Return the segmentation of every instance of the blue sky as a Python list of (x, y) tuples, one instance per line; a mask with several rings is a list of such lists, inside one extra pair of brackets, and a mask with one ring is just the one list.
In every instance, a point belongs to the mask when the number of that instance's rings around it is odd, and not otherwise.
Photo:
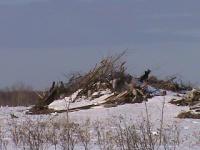
[(0, 62), (1, 74), (0, 87), (8, 86), (21, 81), (36, 88), (42, 88), (46, 87), (54, 80), (63, 80), (63, 73), (67, 73), (87, 70), (104, 56), (118, 53), (128, 48), (128, 53), (126, 57), (130, 71), (140, 75), (145, 68), (152, 68), (154, 74), (161, 76), (175, 74), (181, 76), (184, 80), (196, 83), (200, 82), (198, 66), (200, 53), (199, 46), (200, 48), (200, 1), (196, 0), (105, 0), (0, 0)]

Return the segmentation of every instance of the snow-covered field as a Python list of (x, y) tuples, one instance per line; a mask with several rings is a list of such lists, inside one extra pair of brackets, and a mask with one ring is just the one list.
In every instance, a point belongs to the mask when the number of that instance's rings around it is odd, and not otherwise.
[[(163, 124), (165, 127), (175, 125), (180, 131), (180, 145), (176, 148), (182, 150), (186, 150), (190, 149), (199, 150), (200, 148), (200, 120), (190, 119), (180, 119), (175, 117), (182, 111), (188, 110), (188, 107), (180, 107), (167, 103), (173, 98), (178, 98), (176, 93), (168, 92), (166, 96), (157, 96), (150, 99), (146, 103), (150, 120), (154, 127), (154, 129), (159, 128), (161, 119), (163, 103), (164, 103), (164, 122)], [(108, 122), (116, 119), (117, 118), (124, 118), (128, 124), (132, 124), (142, 122), (145, 117), (146, 119), (146, 110), (145, 103), (139, 103), (135, 104), (128, 104), (120, 105), (116, 107), (105, 108), (100, 106), (90, 109), (86, 110), (82, 110), (69, 113), (70, 120), (80, 124), (84, 122), (89, 119), (91, 123), (97, 121), (104, 122)], [(0, 124), (1, 128), (5, 131), (6, 135), (5, 134), (3, 139), (8, 141), (8, 148), (9, 150), (15, 149), (10, 141), (11, 141), (10, 136), (8, 131), (10, 127), (12, 120), (15, 120), (18, 124), (23, 123), (27, 118), (31, 120), (53, 120), (56, 122), (60, 122), (64, 120), (63, 118), (66, 118), (66, 113), (58, 114), (54, 113), (47, 115), (26, 115), (25, 112), (30, 108), (22, 107), (0, 107)], [(58, 101), (50, 105), (51, 108), (57, 107), (59, 105), (63, 106), (58, 108), (64, 109), (65, 106), (62, 101)], [(78, 104), (82, 105), (83, 103), (80, 101)], [(89, 104), (91, 102), (88, 100)]]

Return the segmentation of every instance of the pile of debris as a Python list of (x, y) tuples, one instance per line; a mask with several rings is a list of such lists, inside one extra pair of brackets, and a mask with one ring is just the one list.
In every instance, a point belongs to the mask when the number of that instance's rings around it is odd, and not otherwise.
[[(99, 103), (88, 103), (92, 106), (97, 105), (106, 105), (106, 107), (111, 106), (127, 103), (140, 103), (147, 100), (148, 97), (151, 97), (151, 93), (148, 89), (148, 85), (146, 83), (147, 80), (151, 71), (147, 70), (140, 78), (134, 78), (130, 74), (126, 73), (125, 61), (121, 62), (120, 58), (126, 53), (124, 52), (114, 57), (108, 57), (104, 59), (97, 65), (87, 73), (85, 75), (77, 74), (79, 75), (74, 75), (69, 79), (67, 83), (60, 82), (56, 84), (54, 81), (49, 91), (45, 91), (43, 95), (38, 94), (40, 98), (40, 102), (31, 109), (28, 113), (42, 113), (46, 112), (48, 113), (53, 111), (48, 106), (53, 102), (58, 99), (69, 98), (71, 104), (76, 102), (81, 99), (86, 101), (87, 100), (94, 101), (98, 98), (102, 97), (105, 94), (104, 91), (109, 91), (109, 96), (103, 99), (103, 102)], [(73, 98), (70, 97), (76, 93), (76, 96)], [(88, 107), (88, 105), (84, 107)]]
[(175, 99), (171, 100), (170, 104), (171, 103), (174, 104), (178, 106), (189, 106), (189, 111), (180, 113), (178, 116), (180, 118), (187, 118), (200, 119), (200, 89), (193, 89), (193, 90), (187, 93), (182, 99), (177, 99), (179, 100)]
[[(160, 80), (153, 76), (149, 77), (151, 72), (152, 71), (148, 69), (144, 74), (139, 77), (135, 77), (131, 75), (126, 72), (125, 61), (121, 61), (121, 57), (126, 53), (124, 52), (114, 57), (113, 56), (105, 58), (103, 60), (87, 73), (82, 75), (80, 74), (73, 75), (69, 79), (67, 83), (61, 82), (53, 82), (51, 88), (43, 94), (37, 94), (40, 98), (40, 102), (29, 110), (28, 114), (41, 114), (54, 112), (73, 111), (92, 108), (98, 106), (111, 107), (127, 103), (141, 103), (154, 96), (161, 95), (166, 95), (166, 90), (177, 91), (186, 90), (185, 86), (180, 86), (179, 84), (174, 82), (174, 79), (166, 80)], [(58, 105), (59, 105), (64, 107), (58, 107)]]

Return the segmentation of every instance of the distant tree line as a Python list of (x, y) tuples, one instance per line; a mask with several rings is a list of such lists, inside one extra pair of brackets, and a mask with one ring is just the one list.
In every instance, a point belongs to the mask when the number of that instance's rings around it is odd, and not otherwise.
[(33, 90), (33, 88), (22, 83), (18, 83), (20, 84), (16, 84), (10, 87), (4, 88), (5, 89), (0, 89), (0, 106), (28, 106), (33, 105), (37, 103), (39, 99), (37, 94), (35, 94), (40, 92), (38, 91)]

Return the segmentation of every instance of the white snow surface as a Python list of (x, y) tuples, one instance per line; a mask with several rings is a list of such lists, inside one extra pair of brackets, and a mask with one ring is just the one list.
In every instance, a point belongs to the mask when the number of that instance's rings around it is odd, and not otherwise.
[[(181, 98), (176, 96), (177, 94), (172, 92), (168, 92), (166, 96), (157, 96), (150, 99), (146, 103), (150, 117), (150, 120), (152, 124), (159, 127), (160, 122), (161, 118), (161, 113), (163, 102), (165, 102), (164, 109), (164, 125), (166, 126), (171, 125), (175, 125), (180, 128), (181, 132), (181, 138), (182, 140), (179, 147), (176, 149), (181, 150), (200, 150), (200, 139), (198, 139), (200, 131), (200, 120), (196, 119), (180, 119), (175, 117), (182, 111), (186, 111), (190, 108), (186, 107), (178, 106), (168, 103), (171, 99), (176, 98)], [(145, 103), (139, 103), (135, 104), (128, 104), (120, 105), (116, 107), (107, 108), (101, 107), (96, 107), (92, 109), (78, 111), (69, 113), (69, 116), (71, 120), (82, 124), (85, 120), (90, 119), (90, 121), (95, 121), (108, 122), (115, 119), (117, 117), (122, 117), (126, 119), (128, 123), (135, 123), (139, 122), (143, 120), (143, 115), (145, 118)], [(41, 115), (24, 115), (28, 108), (24, 107), (0, 107), (0, 126), (6, 125), (11, 119), (10, 114), (13, 114), (19, 118), (15, 118), (19, 123), (28, 118), (32, 120), (54, 118), (55, 121), (62, 121), (66, 117), (66, 113), (57, 114)], [(87, 105), (91, 103), (99, 103), (103, 102), (106, 98), (112, 94), (111, 92), (107, 92), (102, 96), (92, 101), (84, 99), (85, 100), (79, 100), (78, 102), (70, 104), (70, 108), (80, 106)], [(67, 97), (61, 100), (57, 100), (50, 104), (49, 107), (58, 110), (66, 109), (66, 101), (70, 101), (76, 96), (76, 92), (72, 98)], [(11, 148), (8, 150), (12, 150), (12, 146)]]

